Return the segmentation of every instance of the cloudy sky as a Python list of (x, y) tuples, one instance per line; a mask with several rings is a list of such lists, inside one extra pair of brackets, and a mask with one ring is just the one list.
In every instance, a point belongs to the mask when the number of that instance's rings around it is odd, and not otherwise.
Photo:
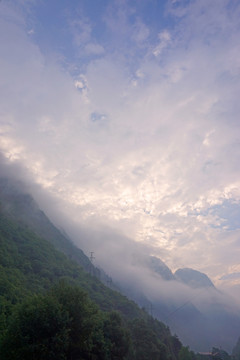
[(207, 273), (215, 282), (221, 278), (238, 281), (240, 277), (240, 103), (240, 4), (238, 0), (48, 0), (0, 0), (0, 151), (10, 162), (23, 164), (37, 183), (63, 204), (62, 211), (83, 226), (107, 226), (115, 232), (146, 246), (173, 270), (180, 267), (191, 267)]

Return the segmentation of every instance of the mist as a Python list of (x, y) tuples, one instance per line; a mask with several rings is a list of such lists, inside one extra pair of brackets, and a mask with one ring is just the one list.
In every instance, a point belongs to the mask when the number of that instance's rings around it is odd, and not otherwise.
[[(239, 221), (236, 215), (239, 211), (239, 103), (238, 99), (239, 87), (238, 5), (227, 1), (213, 1), (207, 7), (199, 0), (184, 4), (166, 1), (160, 6), (134, 4), (134, 12), (127, 2), (104, 2), (99, 8), (99, 18), (83, 0), (78, 5), (74, 2), (71, 6), (65, 2), (53, 5), (54, 23), (52, 32), (41, 4), (1, 2), (1, 77), (3, 85), (1, 96), (0, 148), (6, 159), (23, 164), (33, 182), (44, 188), (69, 218), (82, 226), (96, 226), (109, 228), (150, 248), (174, 270), (180, 267), (193, 267), (209, 274), (219, 285), (222, 277), (239, 271)], [(66, 29), (64, 38), (56, 36), (62, 27)], [(148, 11), (150, 23), (144, 17), (144, 5)], [(153, 15), (158, 12), (159, 22)]]
[[(213, 2), (207, 7), (200, 1), (183, 4), (167, 1), (160, 6), (147, 5), (150, 20), (147, 24), (142, 7), (134, 2), (134, 12), (127, 2), (106, 2), (100, 6), (98, 19), (84, 1), (70, 6), (65, 3), (53, 5), (55, 30), (48, 36), (49, 23), (40, 4), (1, 2), (1, 77), (4, 87), (1, 96), (1, 151), (11, 161), (20, 161), (28, 170), (30, 176), (60, 203), (71, 219), (110, 228), (153, 249), (157, 246), (160, 256), (174, 269), (185, 266), (194, 267), (209, 274), (217, 282), (222, 276), (239, 271), (239, 222), (234, 220), (236, 206), (239, 212), (239, 145), (239, 110), (238, 17), (239, 7), (222, 0)], [(64, 24), (66, 30), (64, 38), (56, 36)], [(103, 37), (96, 36), (95, 27)], [(157, 10), (159, 22), (153, 16)]]
[[(136, 302), (154, 317), (158, 318), (169, 326), (172, 332), (177, 333), (183, 343), (191, 346), (194, 350), (203, 351), (217, 342), (230, 352), (235, 343), (238, 330), (240, 331), (240, 321), (238, 322), (240, 308), (239, 299), (233, 291), (221, 291), (214, 286), (210, 287), (192, 287), (182, 282), (172, 274), (167, 281), (161, 267), (168, 265), (161, 262), (161, 255), (158, 248), (151, 247), (127, 237), (121, 232), (97, 222), (75, 221), (70, 217), (71, 211), (67, 217), (63, 202), (55, 198), (32, 179), (28, 172), (20, 162), (10, 162), (1, 155), (0, 166), (1, 178), (8, 179), (8, 190), (25, 194), (31, 194), (39, 206), (54, 224), (76, 244), (90, 258), (91, 252), (93, 265), (100, 269), (112, 280), (106, 285), (121, 292)], [(150, 260), (152, 256), (159, 261), (160, 269), (152, 267)], [(205, 331), (205, 336), (201, 335), (199, 342), (199, 331)], [(188, 320), (188, 326), (183, 325)], [(167, 269), (171, 274), (171, 269)]]
[[(139, 292), (143, 292), (149, 298), (149, 302), (161, 297), (165, 300), (171, 299), (183, 303), (194, 298), (198, 295), (197, 302), (202, 299), (206, 302), (212, 298), (211, 289), (194, 289), (176, 280), (164, 280), (161, 275), (154, 271), (149, 267), (148, 260), (151, 255), (162, 260), (165, 255), (164, 251), (159, 251), (159, 247), (150, 246), (145, 243), (136, 241), (126, 236), (118, 229), (105, 225), (95, 219), (88, 221), (84, 218), (71, 217), (75, 209), (67, 206), (63, 199), (53, 196), (47, 189), (36, 183), (34, 179), (29, 172), (20, 161), (10, 161), (1, 154), (0, 159), (0, 177), (8, 179), (10, 184), (21, 193), (31, 194), (41, 210), (43, 210), (55, 226), (66, 233), (77, 246), (83, 250), (88, 257), (90, 257), (90, 252), (94, 252), (94, 265), (103, 269), (116, 283), (123, 284), (128, 288), (136, 288)], [(224, 292), (219, 293), (219, 298), (224, 303)], [(169, 269), (173, 272), (178, 269)], [(229, 290), (230, 284), (228, 283), (227, 289)]]
[[(237, 1), (223, 0), (212, 0), (210, 4), (201, 0), (185, 1), (101, 1), (94, 8), (89, 1), (54, 1), (50, 3), (26, 1), (19, 2), (2, 0), (0, 4), (0, 152), (0, 176), (15, 178), (21, 191), (30, 192), (53, 223), (65, 232), (89, 256), (94, 251), (94, 264), (105, 270), (118, 286), (141, 297), (143, 302), (155, 304), (160, 298), (167, 302), (171, 299), (171, 307), (158, 315), (165, 317), (178, 308), (182, 311), (191, 303), (201, 312), (207, 312), (211, 305), (217, 303), (235, 310), (240, 294), (239, 238), (240, 234), (239, 138), (240, 134), (239, 110), (240, 76), (239, 18), (240, 7)], [(207, 274), (219, 291), (193, 289), (175, 280), (166, 281), (150, 269), (147, 260), (150, 255), (159, 258), (174, 272), (180, 268), (191, 268)]]

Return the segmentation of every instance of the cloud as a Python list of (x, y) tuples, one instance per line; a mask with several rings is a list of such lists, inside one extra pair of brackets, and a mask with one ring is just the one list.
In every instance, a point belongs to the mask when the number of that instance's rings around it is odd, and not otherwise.
[(212, 1), (208, 8), (201, 1), (183, 2), (168, 2), (168, 9), (165, 16), (170, 20), (156, 29), (141, 16), (136, 4), (130, 6), (127, 1), (108, 3), (100, 20), (102, 32), (100, 37), (94, 31), (94, 24), (97, 20), (83, 14), (68, 20), (68, 34), (76, 51), (85, 58), (68, 56), (69, 68), (59, 62), (59, 58), (38, 43), (36, 34), (28, 35), (27, 24), (31, 15), (16, 12), (11, 4), (0, 3), (5, 9), (1, 23), (0, 75), (2, 84), (0, 102), (0, 112), (1, 149), (9, 160), (22, 162), (38, 183), (64, 202), (67, 214), (83, 226), (95, 223), (110, 227), (125, 236), (147, 245), (153, 253), (161, 255), (173, 269), (182, 266), (194, 267), (211, 275), (216, 279), (227, 273), (237, 261), (238, 247), (238, 225), (230, 229), (231, 220), (215, 207), (224, 208), (227, 200), (230, 208), (238, 208), (240, 199), (239, 184), (239, 73), (239, 36), (238, 21), (239, 5), (225, 1)]
[[(40, 205), (60, 229), (64, 228), (70, 236), (88, 256), (92, 253), (94, 265), (102, 267), (113, 280), (111, 286), (118, 287), (124, 293), (144, 307), (149, 313), (163, 321), (170, 327), (172, 332), (177, 332), (183, 342), (197, 350), (201, 347), (211, 346), (216, 341), (223, 341), (224, 348), (229, 349), (233, 346), (236, 335), (239, 331), (239, 290), (236, 286), (228, 291), (236, 297), (236, 301), (224, 293), (212, 288), (193, 289), (175, 280), (166, 281), (149, 266), (149, 256), (154, 250), (152, 244), (137, 243), (108, 225), (104, 226), (98, 216), (92, 219), (89, 215), (86, 222), (64, 216), (62, 209), (72, 214), (73, 206), (57, 197), (53, 197), (51, 191), (50, 193), (35, 183), (31, 173), (27, 172), (25, 168), (18, 162), (10, 163), (6, 158), (0, 157), (0, 172), (1, 176), (13, 177), (18, 182), (14, 183), (22, 189), (22, 184), (18, 180), (24, 180), (23, 190), (34, 195)], [(200, 344), (196, 344), (193, 340), (196, 335), (194, 329), (204, 331)], [(188, 316), (188, 327), (183, 327), (182, 316), (184, 316), (184, 325)], [(159, 256), (159, 250), (156, 246), (155, 253)], [(162, 250), (160, 255), (165, 255)], [(82, 209), (84, 215), (86, 209)], [(222, 316), (218, 317), (220, 312)], [(205, 332), (207, 328), (209, 333)]]
[(99, 55), (104, 53), (104, 49), (101, 45), (92, 43), (90, 43), (86, 45), (85, 48), (86, 53), (90, 55), (92, 54), (93, 55)]
[(157, 45), (153, 51), (153, 54), (156, 56), (160, 55), (163, 50), (171, 41), (171, 36), (169, 32), (170, 31), (165, 30), (158, 34), (159, 41), (160, 41), (158, 45)]
[(145, 41), (146, 41), (149, 36), (150, 32), (147, 26), (139, 20), (135, 23), (134, 27), (134, 31), (132, 37), (136, 42), (136, 43), (140, 44)]
[(91, 39), (91, 35), (92, 29), (91, 25), (88, 19), (84, 19), (79, 18), (71, 22), (70, 26), (71, 26), (73, 37), (74, 44), (78, 47), (87, 42)]

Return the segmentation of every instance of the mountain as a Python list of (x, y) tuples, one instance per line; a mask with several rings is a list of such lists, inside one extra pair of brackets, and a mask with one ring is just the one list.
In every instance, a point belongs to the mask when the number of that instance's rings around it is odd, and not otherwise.
[(160, 275), (162, 278), (163, 279), (168, 281), (169, 280), (175, 280), (175, 278), (172, 272), (167, 266), (161, 259), (154, 256), (150, 256), (148, 259), (147, 264), (148, 268), (152, 270), (154, 272)]
[(195, 288), (214, 287), (213, 283), (212, 282), (206, 274), (200, 272), (190, 268), (185, 268), (181, 269), (178, 269), (174, 274), (176, 279), (180, 281), (193, 288)]
[(38, 205), (30, 194), (28, 193), (26, 188), (23, 183), (9, 178), (0, 178), (0, 202), (2, 210), (10, 218), (22, 224), (26, 225), (31, 229), (39, 236), (47, 240), (57, 249), (64, 253), (71, 259), (79, 263), (85, 270), (94, 272), (97, 276), (96, 270), (92, 265), (88, 257), (84, 254), (82, 250), (75, 246), (71, 240), (56, 227), (52, 223)]
[[(147, 324), (148, 331), (153, 331), (155, 339), (165, 346), (169, 359), (176, 360), (181, 346), (180, 341), (173, 337), (163, 322), (169, 326), (172, 332), (177, 334), (182, 342), (196, 351), (205, 351), (216, 345), (231, 351), (240, 333), (240, 320), (239, 313), (231, 305), (226, 296), (220, 293), (206, 275), (191, 269), (180, 269), (174, 274), (162, 260), (154, 256), (135, 256), (132, 265), (129, 269), (129, 276), (121, 276), (111, 282), (111, 278), (102, 271), (95, 267), (82, 250), (78, 248), (64, 232), (59, 230), (48, 218), (29, 194), (26, 187), (14, 180), (6, 178), (0, 178), (0, 208), (1, 222), (0, 237), (1, 251), (0, 260), (1, 268), (0, 289), (4, 296), (0, 300), (0, 309), (5, 309), (0, 317), (8, 319), (11, 306), (24, 301), (25, 297), (35, 293), (46, 293), (61, 280), (65, 280), (69, 283), (83, 288), (94, 303), (104, 312), (119, 311), (125, 324), (132, 324), (137, 319), (144, 322), (142, 328)], [(122, 294), (118, 291), (113, 291), (116, 281)], [(131, 334), (133, 325), (126, 325)], [(139, 274), (137, 279), (131, 275), (132, 268), (134, 275)], [(140, 309), (136, 304), (137, 303), (146, 310)], [(159, 324), (152, 316), (160, 320)]]
[[(1, 179), (0, 184), (0, 337), (0, 355), (2, 360), (23, 358), (48, 359), (117, 359), (133, 360), (148, 359), (163, 359), (178, 360), (178, 354), (182, 346), (180, 342), (176, 336), (172, 336), (168, 328), (162, 323), (153, 318), (131, 301), (121, 294), (105, 286), (95, 274), (99, 274), (96, 268), (92, 271), (93, 265), (81, 250), (76, 248), (74, 244), (61, 232), (57, 229), (39, 208), (31, 196), (22, 190), (17, 184), (7, 179)], [(83, 331), (80, 324), (86, 324)], [(81, 320), (73, 322), (81, 315)], [(87, 298), (81, 289), (88, 293)]]
[(134, 267), (139, 266), (142, 275), (144, 268), (148, 276), (147, 280), (142, 276), (142, 283), (136, 282), (128, 285), (125, 279), (120, 285), (122, 292), (146, 309), (157, 318), (167, 324), (173, 333), (177, 333), (181, 341), (189, 346), (196, 351), (203, 352), (216, 345), (222, 347), (230, 353), (240, 333), (240, 309), (232, 300), (230, 296), (219, 291), (214, 285), (207, 275), (196, 270), (187, 268), (179, 269), (173, 274), (167, 265), (161, 259), (151, 256), (141, 261), (134, 260)]

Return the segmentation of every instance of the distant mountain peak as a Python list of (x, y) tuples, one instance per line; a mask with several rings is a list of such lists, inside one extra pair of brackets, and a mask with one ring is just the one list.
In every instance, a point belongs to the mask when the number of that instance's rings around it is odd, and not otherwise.
[(212, 282), (206, 274), (190, 268), (183, 268), (177, 270), (174, 275), (177, 280), (180, 281), (193, 288), (211, 287), (215, 287), (214, 286)]
[(175, 279), (173, 274), (172, 272), (164, 262), (159, 258), (154, 256), (150, 256), (148, 259), (147, 264), (150, 269), (161, 276), (164, 280), (173, 280)]

